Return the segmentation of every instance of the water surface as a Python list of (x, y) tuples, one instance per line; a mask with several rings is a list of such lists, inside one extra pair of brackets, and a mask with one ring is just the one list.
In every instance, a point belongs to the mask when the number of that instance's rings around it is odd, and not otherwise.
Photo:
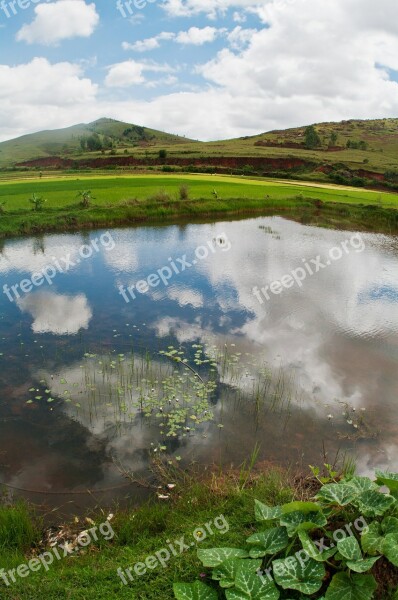
[[(148, 491), (137, 485), (127, 485), (121, 471), (130, 470), (139, 478), (148, 478), (148, 463), (155, 454), (183, 465), (195, 460), (205, 465), (215, 463), (240, 464), (259, 443), (261, 459), (301, 467), (322, 463), (324, 447), (332, 461), (337, 452), (355, 456), (360, 473), (371, 474), (375, 468), (398, 469), (398, 382), (398, 270), (396, 237), (361, 233), (365, 249), (354, 248), (303, 282), (259, 302), (251, 290), (267, 286), (319, 256), (326, 262), (330, 248), (340, 246), (354, 234), (304, 226), (276, 216), (211, 224), (121, 229), (110, 232), (115, 245), (97, 243), (98, 251), (85, 260), (78, 250), (106, 233), (102, 231), (83, 235), (51, 235), (3, 243), (0, 259), (1, 288), (14, 285), (67, 256), (76, 266), (12, 301), (2, 292), (0, 299), (0, 474), (10, 493), (24, 495), (37, 502), (75, 512), (85, 506), (127, 497), (138, 502)], [(119, 291), (173, 264), (182, 268), (182, 256), (191, 265), (145, 293), (134, 292), (127, 303)], [(191, 370), (172, 359), (185, 359)]]

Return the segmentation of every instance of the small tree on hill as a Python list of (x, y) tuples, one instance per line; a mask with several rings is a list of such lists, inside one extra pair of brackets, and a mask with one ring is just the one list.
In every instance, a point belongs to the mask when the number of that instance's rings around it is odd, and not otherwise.
[(337, 142), (338, 138), (338, 134), (336, 132), (332, 132), (330, 136), (330, 146), (335, 146)]
[(305, 135), (305, 144), (306, 148), (311, 149), (321, 146), (321, 140), (314, 126), (310, 126), (306, 128)]

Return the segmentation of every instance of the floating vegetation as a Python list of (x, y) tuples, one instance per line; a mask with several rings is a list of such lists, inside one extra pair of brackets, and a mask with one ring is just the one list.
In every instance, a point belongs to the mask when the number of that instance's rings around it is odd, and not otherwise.
[[(261, 364), (253, 354), (235, 351), (235, 344), (218, 346), (209, 344), (194, 344), (185, 348), (170, 346), (156, 353), (145, 351), (120, 353), (115, 350), (102, 354), (86, 352), (80, 360), (57, 374), (39, 372), (40, 385), (31, 388), (27, 404), (52, 403), (63, 405), (71, 416), (97, 432), (134, 423), (146, 423), (150, 429), (155, 423), (161, 439), (185, 438), (198, 434), (207, 437), (207, 428), (211, 426), (223, 429), (224, 405), (226, 401), (240, 412), (240, 404), (248, 406), (255, 416), (266, 410), (286, 412), (292, 399), (292, 380), (285, 375), (282, 368), (273, 375), (267, 364)], [(164, 451), (166, 442), (159, 442), (155, 433), (152, 441), (158, 442), (157, 448)]]

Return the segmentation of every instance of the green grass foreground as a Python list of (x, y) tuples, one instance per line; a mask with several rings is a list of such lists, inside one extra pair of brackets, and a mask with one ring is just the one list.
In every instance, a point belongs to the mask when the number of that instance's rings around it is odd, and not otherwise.
[[(0, 578), (0, 597), (5, 600), (61, 600), (107, 600), (112, 599), (173, 600), (173, 583), (177, 581), (192, 581), (198, 578), (203, 570), (197, 558), (197, 548), (210, 548), (216, 546), (237, 546), (252, 529), (255, 523), (253, 507), (255, 499), (274, 505), (292, 500), (297, 495), (290, 486), (288, 475), (272, 468), (256, 476), (241, 474), (215, 474), (206, 481), (199, 482), (193, 478), (188, 482), (179, 482), (173, 493), (175, 498), (167, 501), (154, 501), (137, 509), (117, 512), (111, 524), (116, 535), (112, 541), (97, 541), (79, 554), (56, 561), (45, 571), (31, 572), (27, 578), (17, 578), (17, 582), (7, 587)], [(0, 507), (0, 567), (7, 571), (17, 567), (46, 550), (40, 543), (42, 536), (40, 521), (33, 520), (27, 508), (21, 504), (14, 507)], [(171, 557), (165, 569), (159, 566), (141, 577), (137, 577), (126, 587), (117, 574), (117, 568), (126, 569), (167, 547), (167, 539), (172, 543), (184, 536), (185, 542), (190, 543), (196, 528), (203, 526), (222, 514), (225, 518), (230, 530), (223, 533), (213, 527), (215, 532), (177, 556)], [(97, 524), (103, 523), (106, 514), (95, 518)], [(82, 520), (80, 530), (92, 527)]]
[[(181, 218), (193, 219), (234, 215), (269, 214), (289, 210), (297, 216), (304, 212), (325, 207), (339, 215), (359, 221), (370, 215), (363, 214), (370, 208), (384, 214), (383, 219), (395, 222), (398, 205), (398, 194), (384, 193), (330, 185), (302, 184), (268, 180), (257, 180), (218, 176), (166, 176), (143, 175), (139, 176), (89, 176), (80, 178), (64, 176), (39, 179), (4, 181), (0, 182), (0, 237), (6, 237), (56, 231), (71, 231), (147, 222), (159, 222)], [(84, 209), (77, 198), (79, 191), (90, 189), (92, 196), (90, 206)], [(29, 200), (33, 193), (46, 199), (42, 210), (34, 211)], [(181, 198), (180, 191), (181, 185), (189, 188), (187, 197)], [(373, 212), (368, 220), (375, 224)]]

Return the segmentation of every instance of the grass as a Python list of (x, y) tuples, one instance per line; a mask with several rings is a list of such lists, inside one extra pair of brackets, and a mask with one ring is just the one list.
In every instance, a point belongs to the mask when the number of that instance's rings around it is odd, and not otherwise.
[[(169, 176), (142, 175), (121, 177), (109, 176), (82, 176), (78, 178), (70, 176), (39, 178), (31, 180), (0, 181), (0, 200), (5, 203), (4, 214), (0, 215), (0, 237), (50, 231), (76, 230), (88, 227), (98, 227), (182, 218), (216, 217), (220, 216), (259, 213), (267, 214), (271, 211), (289, 210), (302, 212), (323, 204), (330, 207), (343, 205), (348, 208), (357, 207), (361, 210), (367, 206), (394, 211), (398, 208), (398, 195), (323, 184), (308, 184), (218, 176)], [(82, 208), (77, 199), (80, 190), (90, 188), (94, 199), (88, 208)], [(46, 202), (42, 210), (33, 212), (29, 200), (33, 193), (44, 198)]]
[[(103, 542), (90, 545), (86, 553), (55, 561), (48, 571), (31, 572), (27, 578), (17, 578), (17, 582), (8, 588), (0, 581), (0, 595), (3, 600), (33, 600), (37, 598), (79, 600), (106, 600), (110, 598), (150, 600), (168, 600), (173, 598), (172, 586), (174, 581), (195, 581), (203, 570), (196, 556), (196, 548), (192, 547), (170, 560), (165, 568), (157, 568), (134, 580), (126, 587), (116, 573), (118, 568), (126, 569), (167, 546), (167, 540), (173, 542), (184, 536), (186, 542), (193, 540), (194, 530), (221, 515), (225, 517), (230, 529), (223, 534), (219, 531), (196, 544), (202, 548), (218, 545), (227, 546), (238, 546), (255, 525), (253, 506), (253, 499), (257, 498), (268, 504), (274, 505), (290, 501), (295, 495), (287, 474), (275, 469), (269, 469), (248, 477), (246, 473), (234, 472), (224, 473), (217, 471), (199, 480), (198, 473), (191, 476), (181, 474), (176, 486), (174, 499), (165, 503), (151, 502), (139, 508), (117, 512), (112, 525), (116, 535), (112, 542)], [(7, 570), (15, 568), (41, 552), (42, 548), (26, 552), (25, 545), (11, 543), (0, 551), (0, 566)], [(36, 540), (40, 539), (41, 520), (35, 519)], [(104, 515), (99, 514), (95, 522), (104, 522)], [(82, 523), (81, 529), (88, 527)]]

